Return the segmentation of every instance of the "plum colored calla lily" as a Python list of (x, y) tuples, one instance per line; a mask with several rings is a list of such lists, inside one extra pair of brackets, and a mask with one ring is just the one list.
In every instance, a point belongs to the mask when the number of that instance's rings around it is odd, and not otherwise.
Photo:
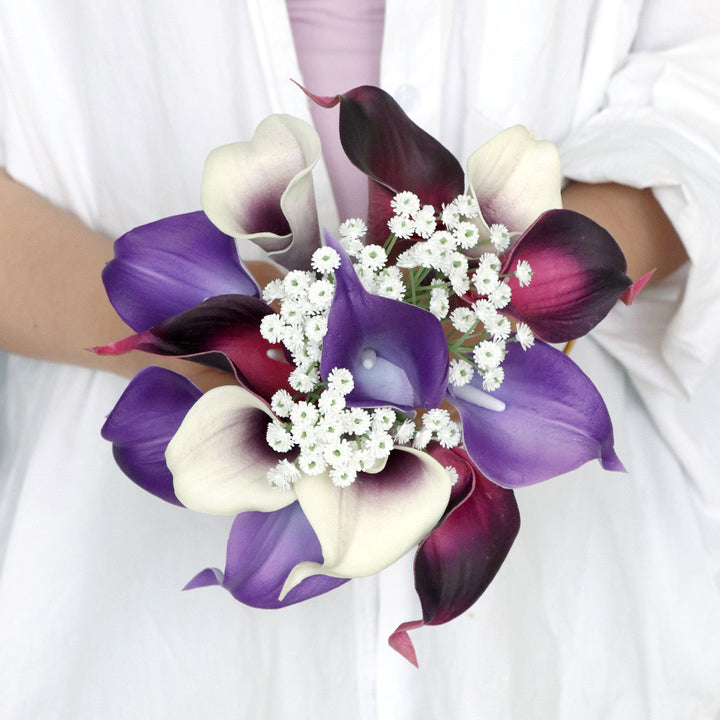
[(251, 141), (226, 145), (212, 151), (206, 160), (201, 193), (202, 207), (212, 222), (221, 230), (234, 238), (251, 240), (271, 254), (275, 260), (286, 267), (308, 269), (312, 252), (321, 245), (311, 173), (320, 156), (320, 140), (314, 129), (302, 120), (286, 115), (271, 115), (259, 124)]
[(111, 344), (92, 349), (97, 354), (117, 355), (136, 350), (159, 355), (188, 358), (221, 370), (233, 372), (240, 383), (267, 399), (279, 388), (289, 389), (287, 379), (294, 366), (286, 362), (282, 346), (270, 343), (261, 336), (259, 329), (262, 318), (273, 312), (267, 304), (255, 297), (238, 295), (225, 295), (211, 298), (197, 306), (142, 332)]
[(336, 271), (336, 288), (328, 319), (328, 328), (324, 341), (320, 369), (324, 380), (335, 367), (351, 370), (356, 386), (346, 399), (348, 405), (368, 407), (390, 405), (406, 410), (438, 407), (442, 402), (448, 382), (448, 350), (444, 331), (440, 322), (429, 312), (408, 304), (368, 293), (358, 278), (347, 255), (335, 240), (326, 234), (326, 244), (336, 250), (341, 258), (341, 265)]
[(138, 373), (129, 384), (107, 419), (102, 429), (102, 437), (113, 443), (113, 453), (116, 461), (125, 474), (143, 489), (162, 499), (177, 505), (182, 504), (174, 493), (172, 476), (165, 463), (165, 451), (170, 439), (174, 436), (187, 413), (202, 394), (186, 377), (162, 368), (150, 367)]
[(456, 158), (438, 141), (414, 123), (389, 94), (377, 87), (361, 86), (339, 95), (328, 97), (318, 96), (304, 90), (313, 101), (325, 108), (340, 106), (339, 125), (341, 143), (347, 156), (370, 180), (368, 238), (370, 242), (384, 242), (387, 236), (387, 222), (392, 215), (389, 202), (398, 191), (410, 191), (418, 195), (422, 203), (440, 207), (462, 193), (464, 188), (463, 170)]
[(390, 645), (417, 667), (417, 658), (407, 631), (426, 625), (439, 625), (450, 621), (470, 608), (490, 584), (506, 557), (520, 528), (520, 516), (513, 492), (498, 486), (483, 476), (462, 449), (445, 449), (435, 444), (428, 452), (445, 466), (453, 467), (458, 474), (444, 518), (419, 546), (414, 560), (415, 587), (421, 602), (422, 620), (402, 623), (389, 638)]
[(631, 286), (632, 282), (626, 274), (627, 267), (625, 257), (616, 242), (606, 230), (586, 216), (572, 211), (553, 210), (542, 214), (523, 235), (503, 259), (502, 273), (514, 273), (519, 261), (526, 261), (533, 270), (533, 278), (529, 285), (522, 287), (514, 276), (508, 280), (512, 291), (511, 303), (503, 312), (529, 325), (537, 336), (549, 342), (565, 342), (582, 336), (598, 324)]
[(193, 212), (163, 219), (136, 228), (116, 240), (114, 245), (115, 257), (104, 268), (102, 277), (109, 300), (120, 317), (136, 332), (141, 332), (200, 303), (210, 296), (226, 294), (259, 295), (259, 290), (255, 282), (239, 260), (234, 240), (216, 228), (202, 212)]
[(606, 407), (599, 393), (588, 377), (565, 354), (539, 341), (531, 349), (523, 350), (518, 344), (510, 347), (503, 363), (505, 378), (499, 389), (492, 393), (490, 403), (478, 379), (474, 377), (469, 385), (449, 390), (449, 400), (457, 409), (462, 419), (465, 445), (470, 456), (484, 475), (502, 487), (515, 488), (540, 482), (575, 469), (590, 460), (598, 459), (605, 469), (619, 471), (624, 469), (614, 450), (612, 424)]

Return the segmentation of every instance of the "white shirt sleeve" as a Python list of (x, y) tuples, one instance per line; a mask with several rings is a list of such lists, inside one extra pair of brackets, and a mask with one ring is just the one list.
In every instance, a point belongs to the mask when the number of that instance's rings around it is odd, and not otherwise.
[(564, 173), (569, 178), (590, 183), (615, 182), (639, 188), (651, 188), (682, 239), (690, 259), (688, 267), (641, 294), (630, 312), (619, 306), (595, 333), (595, 337), (632, 372), (636, 372), (651, 384), (691, 391), (720, 354), (720, 335), (717, 331), (717, 318), (720, 311), (720, 199), (720, 7), (715, 0), (690, 0), (679, 13), (677, 4), (668, 0), (648, 0), (641, 16), (632, 53), (608, 84), (605, 106), (577, 128), (560, 144)]

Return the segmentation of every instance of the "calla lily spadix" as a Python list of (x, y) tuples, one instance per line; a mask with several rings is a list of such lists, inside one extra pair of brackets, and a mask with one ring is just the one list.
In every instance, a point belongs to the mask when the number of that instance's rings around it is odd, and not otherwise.
[[(589, 332), (621, 297), (628, 300), (640, 289), (626, 277), (625, 259), (609, 233), (586, 217), (561, 209), (558, 151), (519, 126), (501, 132), (469, 158), (466, 173), (448, 149), (412, 122), (386, 92), (367, 85), (333, 97), (308, 96), (325, 107), (340, 104), (340, 139), (350, 160), (369, 176), (370, 202), (365, 245), (359, 240), (363, 223), (353, 220), (337, 239), (319, 229), (311, 173), (321, 149), (315, 129), (295, 118), (274, 114), (259, 125), (251, 141), (219, 147), (207, 159), (201, 190), (202, 210), (137, 227), (115, 242), (116, 257), (102, 274), (111, 303), (136, 334), (93, 350), (101, 355), (137, 351), (181, 357), (226, 371), (229, 383), (203, 394), (185, 376), (151, 367), (135, 376), (102, 428), (123, 471), (142, 488), (167, 501), (202, 513), (234, 515), (223, 568), (202, 569), (185, 588), (221, 586), (240, 602), (259, 608), (282, 608), (332, 590), (352, 578), (378, 573), (415, 547), (415, 582), (423, 618), (400, 623), (389, 644), (417, 665), (408, 631), (453, 620), (477, 600), (500, 568), (520, 527), (513, 489), (565, 473), (595, 458), (608, 470), (623, 470), (614, 451), (611, 419), (597, 390), (572, 360), (542, 341), (562, 342)], [(288, 274), (260, 289), (237, 255), (236, 240), (255, 241)], [(389, 233), (388, 222), (409, 223), (409, 233)], [(417, 265), (402, 254), (415, 247), (425, 249)], [(490, 248), (500, 234), (510, 239), (507, 246)]]

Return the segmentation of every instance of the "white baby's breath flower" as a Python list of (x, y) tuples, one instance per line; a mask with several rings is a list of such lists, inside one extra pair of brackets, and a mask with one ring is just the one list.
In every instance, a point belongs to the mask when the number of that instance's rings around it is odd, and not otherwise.
[(436, 228), (436, 219), (435, 208), (431, 205), (426, 205), (415, 215), (416, 231), (417, 235), (424, 239), (428, 239), (432, 235)]
[(455, 229), (454, 232), (455, 237), (460, 247), (466, 250), (473, 248), (477, 245), (479, 238), (479, 232), (477, 226), (473, 223), (466, 221), (461, 221)]
[(515, 275), (521, 287), (524, 287), (530, 284), (533, 272), (529, 263), (525, 260), (519, 260), (516, 266)]
[(509, 319), (497, 313), (493, 318), (484, 323), (486, 329), (492, 336), (495, 341), (506, 340), (510, 335), (512, 327)]
[(424, 426), (416, 430), (412, 445), (414, 449), (423, 450), (432, 439), (432, 430)]
[(321, 412), (326, 416), (338, 415), (345, 407), (346, 404), (344, 395), (331, 389), (325, 389), (320, 395), (318, 402), (318, 406)]
[(277, 343), (281, 342), (284, 336), (285, 328), (284, 324), (280, 316), (275, 313), (271, 313), (263, 317), (260, 323), (260, 335), (270, 343)]
[(457, 227), (462, 218), (462, 214), (455, 202), (453, 202), (443, 207), (441, 218), (442, 222), (447, 228), (451, 230)]
[(410, 420), (406, 420), (396, 428), (394, 433), (396, 444), (405, 444), (411, 441), (415, 435), (416, 427), (414, 423)]
[(436, 288), (431, 291), (429, 310), (437, 319), (442, 320), (446, 317), (449, 310), (449, 297), (447, 291), (442, 288)]
[(505, 357), (505, 343), (492, 341), (482, 341), (473, 348), (473, 360), (482, 373), (499, 366)]
[(372, 426), (373, 430), (387, 431), (393, 426), (396, 420), (396, 413), (391, 407), (380, 407), (379, 408), (375, 408), (372, 414)]
[(321, 247), (314, 251), (311, 258), (311, 265), (319, 274), (329, 274), (339, 267), (341, 262), (339, 254), (332, 247)]
[(288, 297), (295, 299), (305, 294), (311, 282), (314, 278), (309, 272), (298, 270), (292, 270), (287, 274), (283, 280), (284, 289)]
[(473, 304), (473, 309), (478, 320), (485, 325), (495, 323), (499, 314), (491, 302), (486, 299), (480, 299)]
[(526, 350), (533, 346), (535, 339), (533, 332), (528, 325), (522, 322), (518, 322), (516, 325), (516, 338), (523, 350)]
[(303, 299), (299, 295), (297, 299), (286, 299), (282, 304), (280, 311), (280, 315), (284, 323), (288, 325), (295, 326), (304, 323), (307, 313), (307, 308)]
[(279, 417), (289, 417), (294, 404), (290, 393), (283, 389), (275, 391), (271, 399), (271, 410)]
[(460, 444), (462, 436), (460, 426), (456, 423), (452, 421), (449, 421), (436, 431), (436, 437), (441, 446), (445, 448), (450, 448), (458, 446)]
[(450, 416), (448, 411), (442, 408), (435, 408), (428, 410), (422, 417), (423, 427), (427, 427), (434, 432), (436, 432), (442, 427), (450, 421)]
[(471, 218), (477, 217), (479, 215), (480, 211), (477, 201), (472, 195), (464, 194), (456, 197), (454, 202), (460, 212), (464, 217)]
[(394, 442), (392, 436), (387, 432), (377, 429), (373, 429), (367, 436), (367, 444), (366, 449), (367, 453), (379, 459), (388, 457), (394, 446)]
[(446, 466), (444, 467), (450, 479), (451, 486), (453, 486), (458, 482), (459, 478), (458, 472), (454, 467), (450, 466)]
[(360, 436), (368, 432), (371, 426), (371, 416), (369, 412), (362, 408), (353, 407), (355, 408), (347, 408), (344, 415), (344, 426), (346, 432)]
[(455, 329), (459, 332), (463, 334), (470, 331), (475, 325), (477, 321), (477, 317), (473, 309), (465, 306), (462, 306), (457, 308), (450, 313), (450, 319)]
[(285, 296), (284, 284), (282, 279), (274, 279), (264, 286), (262, 293), (262, 297), (267, 303), (271, 303), (276, 300), (282, 300)]
[(408, 249), (399, 254), (396, 260), (396, 267), (410, 269), (416, 267), (420, 264), (417, 254), (417, 245), (413, 245)]
[(340, 225), (339, 234), (341, 239), (360, 239), (366, 235), (367, 227), (363, 219), (359, 218), (349, 218)]
[(395, 195), (391, 201), (391, 206), (395, 213), (401, 215), (407, 215), (414, 216), (420, 209), (420, 201), (417, 195), (409, 191), (403, 191)]
[(316, 388), (316, 379), (311, 374), (304, 372), (301, 368), (297, 368), (291, 372), (288, 378), (288, 382), (293, 389), (299, 392), (306, 393), (310, 392)]
[(322, 451), (315, 449), (306, 449), (301, 451), (297, 459), (297, 463), (300, 470), (307, 475), (319, 475), (326, 471), (327, 465)]
[(328, 375), (328, 389), (329, 389), (342, 395), (346, 395), (352, 391), (354, 387), (354, 380), (351, 371), (345, 368), (340, 368), (334, 367)]
[(326, 279), (321, 279), (312, 283), (309, 288), (307, 297), (310, 307), (318, 311), (323, 311), (331, 305), (334, 295), (334, 287), (333, 283)]
[(328, 322), (326, 316), (313, 316), (307, 320), (304, 326), (304, 331), (308, 341), (312, 343), (318, 343), (322, 341), (327, 331)]
[(503, 382), (504, 376), (504, 371), (502, 367), (497, 367), (487, 371), (483, 375), (483, 389), (489, 392), (497, 390)]
[(401, 215), (394, 215), (388, 222), (389, 231), (394, 234), (397, 238), (408, 239), (414, 234), (415, 228), (415, 222), (409, 217)]
[(395, 266), (391, 266), (377, 274), (375, 292), (380, 296), (400, 301), (404, 298), (406, 291), (399, 269)]
[(472, 365), (464, 359), (457, 358), (450, 361), (449, 372), (449, 380), (450, 384), (456, 387), (461, 387), (468, 384), (471, 381), (474, 374), (474, 369)]
[(277, 452), (282, 453), (288, 452), (294, 445), (293, 439), (291, 433), (283, 427), (281, 423), (274, 421), (268, 424), (266, 432), (266, 439), (269, 446)]
[(319, 412), (316, 406), (312, 403), (305, 401), (299, 401), (290, 409), (290, 419), (294, 427), (313, 427), (316, 423), (319, 417)]
[(498, 252), (502, 253), (509, 247), (510, 241), (510, 236), (507, 227), (501, 224), (492, 224), (490, 227), (490, 241), (497, 250)]
[(300, 470), (293, 464), (284, 459), (278, 462), (276, 466), (268, 470), (266, 477), (270, 485), (280, 491), (285, 491), (289, 489), (295, 481), (300, 478), (301, 474)]
[(505, 281), (500, 281), (492, 288), (488, 294), (488, 298), (496, 309), (501, 309), (507, 306), (510, 301), (512, 293), (510, 286)]
[(371, 245), (366, 245), (359, 254), (360, 263), (371, 271), (376, 271), (382, 268), (387, 261), (387, 256), (383, 247), (379, 245), (373, 244)]

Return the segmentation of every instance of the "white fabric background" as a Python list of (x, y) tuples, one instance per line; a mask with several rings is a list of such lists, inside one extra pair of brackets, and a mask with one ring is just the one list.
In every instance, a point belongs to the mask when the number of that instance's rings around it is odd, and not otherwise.
[[(61, 720), (161, 718), (303, 718), (545, 720), (717, 720), (720, 714), (720, 506), (716, 430), (720, 416), (718, 369), (720, 118), (720, 11), (715, 1), (621, 0), (388, 0), (382, 82), (414, 118), (462, 159), (503, 126), (519, 122), (561, 145), (566, 175), (579, 179), (652, 186), (685, 241), (692, 265), (643, 295), (630, 311), (621, 308), (576, 349), (576, 359), (601, 388), (615, 423), (618, 452), (630, 473), (609, 474), (592, 464), (571, 475), (517, 493), (523, 520), (520, 537), (494, 584), (470, 612), (447, 626), (414, 632), (421, 668), (416, 671), (385, 645), (397, 623), (419, 617), (408, 558), (376, 579), (355, 581), (329, 595), (279, 613), (246, 609), (217, 588), (181, 593), (178, 589), (202, 566), (223, 566), (228, 520), (198, 516), (163, 504), (135, 488), (116, 468), (98, 430), (125, 383), (108, 375), (3, 355), (0, 366), (0, 718)], [(283, 111), (310, 119), (304, 97), (287, 79), (299, 77), (284, 1), (126, 0), (122, 3), (42, 0), (0, 0), (0, 160), (13, 175), (111, 237), (157, 217), (197, 209), (203, 158), (216, 145), (248, 137), (268, 112)], [(323, 168), (315, 174), (324, 222), (331, 228), (336, 220)]]

